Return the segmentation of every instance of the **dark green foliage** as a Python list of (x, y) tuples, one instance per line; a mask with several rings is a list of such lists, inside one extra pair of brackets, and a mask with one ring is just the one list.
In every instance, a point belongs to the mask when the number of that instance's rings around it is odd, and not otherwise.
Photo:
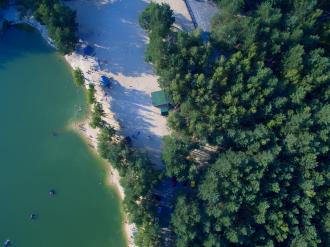
[(84, 79), (85, 79), (82, 71), (79, 68), (74, 70), (73, 69), (72, 74), (74, 82), (77, 86), (83, 86), (84, 84)]
[(103, 112), (102, 105), (100, 103), (96, 103), (93, 108), (91, 116), (91, 120), (90, 124), (92, 128), (94, 128), (99, 127), (99, 128), (104, 126), (104, 122), (102, 118), (103, 114), (104, 116), (104, 110)]
[(112, 165), (118, 170), (121, 177), (121, 184), (125, 189), (125, 199), (124, 201), (125, 209), (128, 215), (129, 220), (137, 225), (138, 229), (137, 243), (141, 246), (150, 247), (159, 246), (159, 240), (158, 229), (153, 212), (155, 212), (155, 204), (151, 196), (152, 191), (155, 184), (158, 180), (157, 174), (152, 167), (153, 165), (146, 156), (127, 146), (124, 142), (117, 143), (119, 144), (111, 143), (109, 146), (108, 158)]
[(89, 84), (89, 86), (87, 90), (87, 100), (89, 104), (91, 104), (95, 103), (95, 86), (93, 84)]
[[(161, 4), (151, 3), (141, 14), (139, 20), (140, 24), (149, 34), (150, 41), (146, 51), (146, 60), (149, 62), (156, 62), (158, 57), (159, 59), (165, 51), (164, 43), (164, 39), (168, 34), (173, 23), (175, 19), (173, 15), (173, 11), (170, 8), (168, 4)], [(157, 65), (161, 67), (161, 64)]]
[(188, 199), (182, 196), (178, 198), (172, 220), (173, 227), (176, 234), (181, 237), (177, 241), (177, 246), (182, 247), (189, 246), (193, 246), (194, 241), (199, 238), (199, 231), (198, 226), (201, 222), (201, 215), (199, 211), (199, 206), (193, 201), (188, 201)]
[(167, 148), (164, 150), (163, 155), (163, 159), (167, 166), (166, 173), (166, 175), (171, 176), (169, 177), (174, 176), (181, 182), (186, 181), (189, 176), (190, 172), (189, 170), (190, 166), (189, 162), (186, 158), (189, 154), (190, 148), (189, 150), (189, 145), (188, 145), (182, 140), (169, 136), (168, 136), (164, 138), (164, 144)]
[(158, 181), (159, 173), (153, 169), (153, 165), (145, 154), (140, 153), (136, 150), (128, 145), (124, 140), (116, 142), (114, 137), (115, 131), (113, 128), (105, 126), (101, 126), (101, 131), (98, 137), (98, 150), (102, 157), (108, 159), (113, 167), (117, 169), (121, 178), (120, 182), (125, 191), (124, 205), (130, 222), (134, 222), (138, 229), (136, 240), (137, 246), (146, 247), (156, 247), (160, 246), (159, 229), (154, 214), (156, 205), (152, 197), (152, 192), (155, 185)]
[(161, 245), (159, 237), (160, 229), (157, 224), (158, 223), (154, 223), (152, 224), (147, 224), (142, 226), (143, 231), (138, 232), (136, 237), (135, 239), (135, 243), (138, 245), (136, 246), (147, 247), (160, 247)]
[(76, 44), (78, 40), (76, 35), (77, 29), (77, 25), (75, 20), (76, 14), (69, 7), (65, 6), (58, 0), (20, 0), (19, 3), (23, 5), (27, 9), (32, 10), (37, 20), (46, 25), (50, 36), (54, 41), (56, 46), (61, 53), (67, 54), (73, 52)]
[[(210, 42), (203, 43), (197, 31), (190, 33), (168, 31), (166, 38), (152, 37), (147, 57), (155, 66), (160, 78), (160, 84), (171, 96), (176, 105), (176, 111), (169, 116), (169, 123), (174, 135), (165, 139), (164, 160), (166, 164), (166, 174), (186, 183), (196, 182), (196, 188), (185, 191), (185, 196), (179, 197), (172, 219), (173, 229), (177, 236), (177, 246), (329, 246), (330, 242), (330, 171), (329, 167), (330, 153), (330, 83), (329, 34), (329, 4), (325, 1), (296, 0), (288, 1), (283, 0), (267, 1), (221, 0), (219, 4), (221, 10), (214, 20)], [(202, 146), (207, 143), (217, 146), (219, 151), (213, 155), (208, 164), (201, 167), (196, 166), (196, 161), (188, 159), (192, 142)]]
[(174, 21), (173, 12), (168, 4), (160, 4), (152, 3), (148, 5), (148, 6), (141, 14), (139, 20), (141, 27), (148, 31), (148, 32), (152, 32), (156, 35), (163, 37), (167, 34)]
[(108, 155), (110, 151), (111, 144), (110, 144), (112, 139), (115, 134), (115, 131), (113, 127), (109, 126), (103, 126), (105, 127), (101, 128), (100, 132), (97, 138), (97, 149), (102, 158), (108, 158)]

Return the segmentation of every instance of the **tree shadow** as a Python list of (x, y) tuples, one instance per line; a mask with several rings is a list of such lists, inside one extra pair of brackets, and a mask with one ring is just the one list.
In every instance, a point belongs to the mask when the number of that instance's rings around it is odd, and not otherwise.
[[(147, 74), (154, 74), (153, 68), (150, 64), (146, 63), (144, 57), (146, 45), (148, 41), (147, 33), (139, 26), (139, 15), (148, 5), (149, 1), (145, 0), (104, 0), (90, 1), (83, 0), (79, 1), (74, 1), (66, 3), (77, 12), (77, 20), (79, 24), (79, 30), (81, 39), (94, 47), (96, 53), (96, 57), (100, 60), (106, 70), (114, 74), (121, 74), (125, 76), (131, 76), (135, 77)], [(190, 31), (193, 27), (192, 22), (180, 13), (175, 13), (176, 21), (183, 27)]]
[(193, 20), (188, 19), (183, 15), (180, 13), (176, 13), (175, 16), (176, 22), (183, 30), (188, 31), (192, 31), (194, 29), (194, 25), (192, 21)]
[(214, 2), (205, 0), (186, 0), (186, 1), (189, 11), (197, 25), (204, 31), (209, 32), (211, 29), (211, 21), (213, 17), (218, 12), (218, 8), (216, 4)]
[(162, 136), (155, 134), (152, 130), (157, 122), (153, 119), (156, 110), (152, 105), (150, 95), (149, 95), (142, 91), (123, 87), (118, 81), (114, 81), (110, 90), (111, 98), (110, 109), (114, 114), (116, 118), (121, 124), (122, 128), (121, 131), (123, 135), (130, 137), (134, 146), (146, 151), (153, 162), (158, 165), (161, 164)]
[[(105, 66), (108, 71), (114, 74), (122, 74), (126, 76), (138, 76), (144, 74), (153, 74), (153, 70), (152, 66), (144, 61), (144, 53), (147, 40), (146, 34), (139, 25), (138, 19), (141, 11), (147, 6), (147, 2), (142, 0), (128, 1), (79, 1), (69, 2), (68, 5), (77, 11), (77, 18), (79, 25), (80, 37), (95, 48), (96, 56)], [(82, 8), (81, 4), (85, 5)], [(94, 17), (97, 13), (97, 18)]]
[(81, 40), (93, 46), (95, 50), (95, 57), (99, 62), (102, 69), (111, 73), (116, 77), (125, 77), (125, 80), (132, 80), (132, 88), (128, 88), (119, 82), (115, 80), (110, 91), (111, 98), (110, 109), (121, 124), (123, 134), (131, 138), (134, 146), (146, 150), (154, 163), (161, 164), (162, 137), (167, 130), (163, 131), (166, 126), (166, 120), (162, 118), (163, 123), (159, 123), (159, 109), (152, 107), (149, 89), (147, 94), (143, 89), (138, 90), (140, 77), (142, 81), (146, 76), (154, 75), (153, 67), (149, 64), (145, 62), (144, 55), (147, 41), (148, 41), (146, 34), (139, 25), (139, 15), (148, 5), (148, 0), (103, 0), (93, 1), (81, 0), (66, 3), (72, 8), (77, 11), (77, 21), (79, 24), (79, 29)]

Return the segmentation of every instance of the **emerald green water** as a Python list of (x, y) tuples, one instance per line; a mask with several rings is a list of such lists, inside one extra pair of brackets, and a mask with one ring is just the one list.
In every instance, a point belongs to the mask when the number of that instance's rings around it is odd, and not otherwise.
[[(106, 177), (104, 164), (91, 154), (87, 146), (78, 135), (66, 128), (72, 121), (84, 114), (77, 111), (77, 106), (86, 107), (82, 90), (75, 87), (72, 81), (69, 68), (64, 62), (63, 58), (50, 48), (46, 44), (36, 32), (11, 29), (0, 40), (0, 241), (1, 247), (3, 241), (8, 238), (12, 240), (13, 246), (32, 247), (118, 247), (125, 246), (122, 227), (122, 217), (120, 203), (115, 191), (106, 185)], [(48, 192), (52, 187), (57, 191), (57, 195), (53, 197), (49, 196)], [(37, 220), (31, 221), (28, 215), (33, 212), (38, 215)], [(58, 135), (54, 136), (55, 131)]]

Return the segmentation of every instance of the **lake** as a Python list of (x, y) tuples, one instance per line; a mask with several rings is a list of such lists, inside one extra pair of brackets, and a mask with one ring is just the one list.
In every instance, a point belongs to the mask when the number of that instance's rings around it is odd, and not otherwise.
[[(32, 247), (118, 247), (126, 245), (123, 230), (123, 214), (121, 204), (118, 196), (113, 188), (109, 188), (106, 178), (106, 165), (89, 150), (88, 146), (80, 136), (67, 127), (84, 116), (87, 107), (82, 89), (75, 86), (72, 80), (70, 69), (61, 56), (46, 44), (37, 32), (10, 28), (0, 40), (0, 202), (0, 245), (6, 239), (11, 239), (13, 246)], [(48, 195), (51, 188), (57, 192), (55, 196)], [(36, 220), (29, 220), (32, 213), (36, 215)]]

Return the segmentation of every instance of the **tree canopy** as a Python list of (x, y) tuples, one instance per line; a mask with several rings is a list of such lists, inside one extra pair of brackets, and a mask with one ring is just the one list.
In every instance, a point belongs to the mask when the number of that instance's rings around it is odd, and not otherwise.
[(83, 72), (82, 73), (81, 69), (77, 68), (78, 69), (74, 69), (72, 72), (72, 75), (74, 82), (77, 86), (83, 86), (84, 84), (84, 80), (85, 80)]
[[(328, 1), (304, 0), (281, 0), (267, 1), (219, 0), (220, 10), (214, 21), (209, 41), (203, 41), (199, 30), (189, 33), (169, 30), (153, 36), (153, 27), (142, 25), (149, 33), (150, 41), (145, 58), (154, 64), (162, 88), (168, 92), (176, 106), (170, 114), (168, 122), (173, 134), (165, 139), (164, 158), (167, 176), (174, 176), (186, 186), (194, 182), (197, 186), (186, 188), (178, 198), (172, 218), (172, 224), (177, 246), (330, 246), (330, 172), (329, 168), (330, 118), (329, 6)], [(200, 148), (207, 144), (216, 146), (219, 151), (211, 153), (207, 166), (200, 166), (196, 160), (188, 158), (196, 143)]]
[(151, 33), (151, 32), (155, 34), (156, 35), (163, 36), (167, 34), (168, 32), (173, 23), (175, 19), (173, 16), (173, 12), (167, 4), (161, 4), (161, 5), (154, 3), (152, 3), (148, 5), (148, 6), (141, 14), (139, 20), (141, 27)]
[(22, 5), (27, 9), (31, 10), (38, 21), (47, 26), (48, 31), (49, 35), (54, 41), (56, 46), (60, 52), (65, 54), (73, 52), (78, 41), (77, 34), (77, 24), (75, 20), (76, 16), (76, 13), (68, 7), (64, 5), (58, 0), (19, 0), (18, 2)]

